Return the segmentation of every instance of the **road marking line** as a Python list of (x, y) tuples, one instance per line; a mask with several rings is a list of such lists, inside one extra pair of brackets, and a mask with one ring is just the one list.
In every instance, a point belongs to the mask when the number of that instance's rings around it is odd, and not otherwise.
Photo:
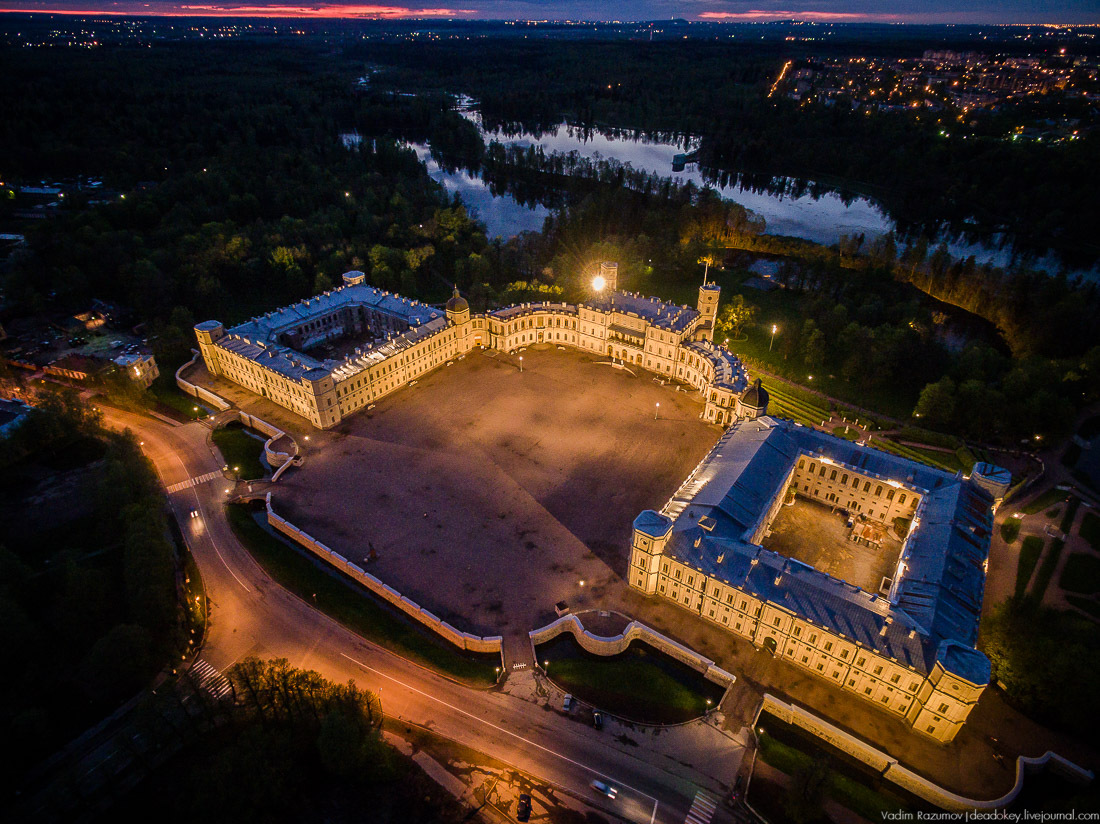
[(442, 705), (458, 713), (545, 752), (600, 777), (614, 782), (620, 786), (655, 802), (650, 822), (654, 821), (658, 806), (658, 799), (642, 791), (632, 787), (575, 760), (511, 731), (497, 725), (479, 716), (450, 704), (428, 693), (422, 691), (341, 652), (340, 655), (363, 669), (389, 680), (405, 689)]

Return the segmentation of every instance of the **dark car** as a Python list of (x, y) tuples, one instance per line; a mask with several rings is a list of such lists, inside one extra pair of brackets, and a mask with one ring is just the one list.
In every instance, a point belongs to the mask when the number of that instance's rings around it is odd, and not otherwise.
[(522, 822), (526, 822), (530, 819), (531, 811), (531, 798), (529, 794), (523, 793), (519, 797), (516, 815), (517, 821)]
[(592, 721), (593, 727), (597, 730), (602, 730), (604, 723), (603, 714), (597, 711), (593, 712)]

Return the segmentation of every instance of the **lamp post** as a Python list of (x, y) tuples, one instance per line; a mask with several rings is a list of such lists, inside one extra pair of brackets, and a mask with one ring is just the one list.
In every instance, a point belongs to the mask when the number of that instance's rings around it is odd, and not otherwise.
[(523, 357), (519, 355), (519, 369), (522, 374), (523, 371)]
[(771, 331), (771, 335), (769, 345), (769, 352), (772, 351), (772, 347), (774, 342), (774, 338), (777, 331), (777, 325), (773, 324)]
[(655, 411), (654, 420), (658, 420), (659, 407), (660, 405), (658, 401), (655, 405)]

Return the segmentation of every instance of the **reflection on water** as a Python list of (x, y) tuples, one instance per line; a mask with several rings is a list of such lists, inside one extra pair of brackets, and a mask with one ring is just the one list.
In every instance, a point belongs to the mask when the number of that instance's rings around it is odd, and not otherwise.
[[(896, 228), (894, 223), (873, 200), (863, 197), (845, 197), (834, 191), (770, 192), (746, 187), (738, 183), (720, 185), (708, 180), (695, 164), (688, 164), (684, 171), (673, 172), (673, 157), (695, 148), (690, 136), (663, 135), (654, 137), (623, 130), (596, 131), (562, 123), (538, 135), (526, 132), (486, 128), (471, 99), (463, 97), (459, 99), (458, 111), (477, 126), (485, 142), (495, 141), (505, 146), (540, 147), (548, 154), (576, 152), (581, 158), (615, 160), (639, 170), (703, 188), (707, 186), (765, 218), (768, 234), (795, 236), (828, 245), (838, 242), (841, 235), (864, 235), (867, 242)], [(412, 144), (431, 177), (459, 196), (475, 216), (486, 224), (489, 235), (509, 237), (527, 230), (540, 230), (549, 210), (544, 206), (526, 206), (507, 194), (494, 194), (482, 179), (463, 170), (451, 172), (441, 168), (424, 144)], [(971, 241), (961, 237), (947, 237), (949, 251), (956, 257), (974, 255), (977, 262), (1006, 266), (1013, 262), (1011, 243), (1000, 237), (985, 243)], [(1060, 268), (1054, 255), (1031, 261), (1032, 266), (1054, 272)], [(1100, 277), (1095, 269), (1080, 273), (1090, 278)]]
[(468, 211), (485, 224), (488, 236), (508, 238), (525, 231), (541, 231), (545, 217), (551, 212), (547, 207), (539, 205), (528, 207), (519, 203), (510, 195), (493, 193), (486, 182), (464, 170), (446, 171), (432, 158), (430, 149), (426, 144), (409, 144), (425, 165), (430, 177), (443, 185), (448, 192), (459, 196)]

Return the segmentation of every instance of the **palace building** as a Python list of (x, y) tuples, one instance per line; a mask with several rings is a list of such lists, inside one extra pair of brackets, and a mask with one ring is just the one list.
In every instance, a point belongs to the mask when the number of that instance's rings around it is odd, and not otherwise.
[(514, 305), (482, 314), (473, 312), (457, 290), (442, 310), (366, 285), (363, 272), (346, 272), (343, 286), (227, 329), (217, 321), (205, 321), (195, 327), (201, 354), (210, 374), (224, 377), (310, 420), (324, 430), (439, 366), (479, 346), (507, 351), (540, 342), (575, 348), (693, 386), (704, 395), (703, 419), (723, 425), (762, 413), (758, 392), (748, 385), (745, 370), (736, 355), (712, 342), (720, 289), (710, 282), (700, 288), (697, 309), (615, 290), (616, 266), (607, 263), (601, 267), (603, 290), (592, 299), (581, 303), (534, 303)]
[[(646, 593), (667, 599), (705, 620), (910, 723), (916, 731), (946, 743), (955, 737), (990, 679), (990, 661), (975, 649), (993, 520), (992, 496), (983, 477), (965, 478), (789, 422), (763, 416), (733, 424), (660, 512), (645, 510), (635, 520), (628, 584)], [(774, 522), (799, 502), (838, 524), (849, 523), (851, 545), (883, 564), (888, 574), (863, 587), (813, 568), (810, 564), (767, 548)], [(881, 536), (900, 528), (895, 550)], [(837, 553), (840, 568), (853, 551), (838, 545)]]

